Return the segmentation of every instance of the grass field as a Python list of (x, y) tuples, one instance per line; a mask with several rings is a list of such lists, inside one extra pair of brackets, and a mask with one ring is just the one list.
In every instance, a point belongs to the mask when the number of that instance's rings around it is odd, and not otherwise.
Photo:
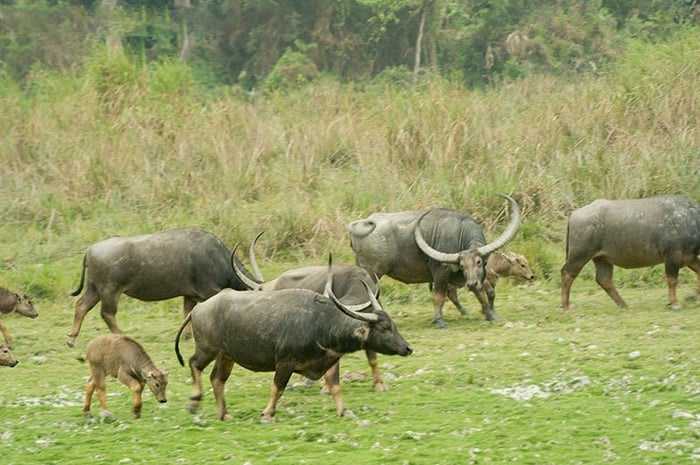
[[(699, 302), (686, 302), (683, 312), (667, 309), (663, 267), (615, 272), (615, 280), (630, 308), (620, 310), (595, 283), (591, 264), (572, 285), (573, 314), (558, 310), (566, 221), (572, 210), (599, 198), (633, 198), (675, 193), (700, 201), (700, 31), (692, 27), (666, 43), (633, 42), (627, 54), (595, 75), (563, 80), (549, 76), (531, 76), (476, 91), (436, 77), (405, 86), (340, 84), (326, 77), (290, 92), (267, 95), (232, 88), (202, 93), (182, 65), (171, 61), (142, 68), (125, 58), (97, 53), (81, 71), (53, 72), (37, 67), (21, 85), (0, 73), (0, 286), (31, 294), (41, 315), (32, 321), (12, 314), (1, 316), (14, 337), (18, 367), (0, 369), (0, 460), (3, 464), (226, 463), (502, 464), (672, 464), (700, 462)], [(88, 367), (80, 360), (88, 340), (108, 330), (96, 308), (88, 314), (74, 350), (65, 346), (76, 300), (67, 295), (78, 284), (82, 256), (89, 245), (113, 235), (133, 235), (180, 227), (198, 227), (216, 234), (230, 247), (266, 231), (255, 253), (268, 280), (286, 268), (323, 264), (331, 251), (336, 263), (353, 262), (345, 224), (373, 213), (435, 207), (455, 208), (475, 215), (490, 240), (504, 229), (508, 214), (496, 192), (510, 194), (523, 208), (523, 225), (506, 249), (525, 254), (540, 279), (532, 284), (498, 282), (496, 308), (501, 320), (489, 325), (478, 312), (475, 298), (462, 294), (471, 315), (464, 318), (446, 305), (447, 330), (432, 329), (432, 303), (426, 285), (408, 286), (383, 278), (383, 303), (416, 351), (407, 358), (379, 356), (389, 392), (372, 393), (364, 354), (347, 355), (341, 363), (345, 403), (359, 418), (337, 418), (332, 401), (310, 386), (283, 395), (274, 425), (260, 425), (259, 416), (267, 402), (272, 375), (235, 369), (226, 389), (231, 422), (218, 422), (209, 390), (198, 415), (187, 413), (189, 370), (177, 365), (172, 344), (182, 317), (181, 301), (145, 303), (122, 297), (117, 318), (123, 330), (143, 342), (156, 363), (165, 362), (170, 372), (167, 404), (159, 404), (146, 392), (142, 420), (132, 420), (130, 392), (114, 380), (108, 386), (108, 401), (116, 422), (83, 419), (81, 412)], [(697, 285), (691, 271), (682, 270), (678, 295), (685, 297)], [(182, 348), (186, 358), (194, 351), (189, 341)]]
[[(526, 284), (501, 282), (497, 306), (501, 321), (491, 325), (478, 314), (475, 298), (462, 293), (471, 315), (461, 318), (454, 308), (446, 307), (447, 330), (432, 329), (430, 296), (425, 286), (408, 286), (385, 280), (383, 300), (403, 334), (416, 350), (407, 358), (380, 356), (381, 368), (390, 390), (372, 393), (368, 366), (363, 353), (348, 355), (341, 363), (345, 401), (358, 418), (337, 418), (331, 398), (319, 394), (318, 387), (299, 387), (282, 396), (275, 425), (260, 425), (259, 418), (268, 398), (272, 373), (251, 373), (237, 366), (226, 386), (231, 422), (219, 422), (208, 384), (208, 369), (202, 410), (193, 416), (184, 409), (191, 389), (189, 370), (176, 364), (172, 342), (181, 318), (180, 300), (146, 304), (123, 297), (118, 317), (123, 330), (142, 341), (156, 363), (165, 362), (169, 371), (168, 404), (158, 404), (147, 390), (142, 420), (132, 420), (130, 392), (115, 380), (108, 383), (108, 404), (116, 422), (83, 419), (81, 411), (88, 366), (79, 360), (89, 339), (108, 330), (95, 309), (89, 314), (74, 350), (64, 344), (72, 317), (72, 298), (36, 302), (41, 315), (33, 321), (15, 315), (4, 319), (15, 339), (15, 354), (21, 361), (18, 367), (2, 369), (0, 437), (4, 464), (186, 463), (395, 463), (418, 464), (492, 463), (570, 464), (597, 463), (697, 463), (700, 459), (700, 381), (698, 377), (698, 302), (688, 302), (680, 313), (666, 309), (663, 281), (647, 289), (634, 286), (621, 289), (631, 308), (619, 309), (589, 278), (574, 282), (573, 296), (577, 311), (565, 315), (558, 308), (558, 289), (555, 282), (540, 281)], [(680, 296), (688, 295), (693, 285), (690, 272), (683, 272)], [(184, 357), (192, 353), (193, 342), (184, 342)], [(77, 262), (72, 266), (76, 281), (79, 270)]]

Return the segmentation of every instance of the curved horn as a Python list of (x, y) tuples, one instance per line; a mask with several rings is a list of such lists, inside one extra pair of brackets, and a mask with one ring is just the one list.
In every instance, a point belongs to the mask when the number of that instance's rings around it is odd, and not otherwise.
[(262, 275), (255, 259), (254, 252), (254, 247), (257, 241), (264, 232), (265, 231), (261, 231), (254, 239), (251, 243), (249, 251), (249, 258), (253, 272), (254, 277), (261, 283), (265, 281)]
[(370, 295), (370, 300), (366, 302), (359, 304), (345, 304), (346, 308), (352, 311), (361, 312), (366, 310), (372, 307), (376, 309), (382, 309), (381, 305), (378, 301), (380, 294), (380, 287), (379, 280), (376, 274), (374, 274), (375, 278), (375, 290), (374, 292), (365, 280), (359, 280), (365, 287)]
[[(350, 317), (361, 321), (370, 323), (378, 321), (378, 315), (371, 313), (362, 313), (351, 309), (340, 302), (333, 292), (332, 287), (332, 278), (333, 280), (331, 269), (332, 258), (329, 253), (329, 272), (324, 291), (324, 295), (331, 299), (335, 306), (345, 314)], [(377, 302), (367, 284), (363, 281), (362, 281), (366, 288), (370, 297), (370, 301), (373, 306), (375, 302)]]
[(459, 263), (459, 253), (445, 253), (434, 249), (426, 242), (420, 230), (420, 225), (423, 218), (433, 210), (429, 210), (422, 214), (416, 224), (414, 231), (414, 238), (417, 245), (422, 252), (430, 258), (441, 263)]
[(511, 240), (512, 240), (520, 226), (521, 216), (520, 208), (516, 201), (507, 195), (499, 193), (498, 195), (505, 199), (510, 203), (512, 211), (510, 221), (505, 231), (496, 239), (490, 243), (478, 248), (477, 251), (480, 255), (484, 256), (489, 254), (502, 247)]
[(362, 283), (366, 289), (373, 307), (376, 310), (383, 310), (382, 306), (381, 305), (378, 301), (379, 289), (379, 284), (377, 281), (377, 295), (375, 296), (369, 284), (362, 280)]
[(238, 247), (239, 243), (236, 243), (232, 250), (231, 257), (231, 263), (234, 273), (239, 280), (250, 290), (261, 290), (261, 283), (254, 280), (249, 277), (247, 272), (242, 268), (235, 256), (236, 251)]

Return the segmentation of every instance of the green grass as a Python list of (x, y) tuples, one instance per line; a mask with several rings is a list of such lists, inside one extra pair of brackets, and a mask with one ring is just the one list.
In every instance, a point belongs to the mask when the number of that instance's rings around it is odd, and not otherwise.
[[(412, 87), (368, 86), (363, 91), (323, 79), (290, 92), (266, 96), (223, 90), (215, 98), (192, 89), (172, 93), (162, 84), (178, 67), (139, 71), (129, 63), (104, 57), (71, 74), (36, 70), (25, 88), (9, 81), (0, 94), (0, 213), (0, 285), (31, 294), (41, 315), (34, 320), (2, 315), (15, 341), (19, 367), (0, 369), (0, 442), (3, 464), (93, 463), (388, 463), (429, 464), (500, 463), (561, 464), (700, 463), (698, 302), (689, 302), (681, 313), (667, 309), (663, 267), (615, 272), (615, 280), (631, 308), (619, 310), (596, 284), (590, 264), (572, 286), (573, 314), (559, 311), (559, 271), (563, 263), (565, 222), (571, 211), (600, 197), (621, 198), (677, 193), (700, 201), (700, 54), (696, 27), (665, 43), (640, 43), (597, 78), (581, 77), (572, 82), (538, 75), (476, 91), (435, 78)], [(383, 302), (416, 352), (408, 358), (379, 356), (390, 391), (371, 393), (369, 378), (342, 382), (346, 403), (359, 418), (336, 418), (333, 402), (310, 387), (283, 395), (274, 425), (260, 425), (259, 416), (267, 402), (272, 376), (235, 369), (226, 387), (232, 422), (218, 422), (209, 391), (197, 416), (186, 413), (189, 371), (176, 364), (172, 343), (181, 317), (181, 302), (144, 303), (122, 297), (118, 320), (124, 331), (143, 342), (156, 362), (164, 361), (170, 370), (169, 404), (159, 406), (147, 392), (141, 421), (132, 420), (130, 393), (115, 380), (108, 385), (108, 402), (117, 422), (83, 419), (81, 412), (88, 367), (79, 360), (89, 339), (108, 330), (95, 309), (88, 314), (75, 349), (65, 346), (75, 300), (67, 295), (77, 284), (85, 248), (109, 236), (139, 234), (187, 225), (216, 233), (229, 247), (240, 240), (244, 249), (260, 230), (266, 231), (255, 251), (268, 280), (286, 268), (325, 263), (329, 250), (337, 263), (353, 261), (344, 225), (375, 212), (434, 207), (456, 208), (475, 215), (491, 240), (504, 229), (508, 214), (496, 192), (509, 193), (520, 203), (525, 221), (508, 249), (525, 254), (540, 280), (524, 286), (499, 281), (496, 308), (502, 321), (489, 325), (477, 311), (476, 300), (464, 292), (462, 300), (472, 312), (465, 318), (446, 306), (447, 331), (434, 330), (428, 285), (410, 286), (383, 279)], [(344, 358), (341, 372), (368, 377), (369, 369), (362, 353)], [(683, 270), (679, 295), (687, 295), (696, 284), (691, 272)], [(186, 358), (193, 350), (191, 341), (183, 346)]]
[[(14, 369), (3, 369), (1, 437), (4, 464), (105, 463), (315, 463), (328, 459), (336, 463), (400, 463), (425, 464), (486, 463), (576, 464), (581, 463), (693, 463), (700, 461), (698, 351), (698, 302), (688, 302), (684, 311), (674, 312), (664, 306), (665, 291), (661, 282), (647, 289), (635, 287), (621, 289), (631, 308), (619, 310), (591, 280), (576, 281), (572, 297), (578, 311), (564, 315), (558, 307), (558, 290), (553, 282), (502, 286), (497, 307), (502, 321), (490, 325), (478, 314), (474, 297), (462, 293), (471, 314), (461, 318), (453, 308), (446, 308), (448, 330), (435, 330), (430, 323), (432, 308), (426, 286), (407, 286), (386, 280), (384, 304), (416, 352), (407, 358), (380, 356), (381, 367), (390, 389), (384, 393), (372, 392), (364, 353), (353, 354), (343, 358), (341, 372), (351, 376), (342, 383), (345, 401), (358, 418), (337, 418), (331, 398), (319, 394), (317, 387), (301, 387), (282, 396), (275, 425), (261, 425), (258, 420), (269, 395), (272, 373), (253, 373), (236, 366), (226, 388), (231, 421), (219, 422), (207, 381), (202, 410), (193, 416), (184, 409), (190, 392), (189, 370), (176, 364), (172, 341), (181, 317), (179, 300), (148, 304), (124, 298), (117, 318), (125, 331), (143, 342), (156, 363), (164, 360), (170, 372), (167, 404), (157, 404), (150, 392), (145, 394), (142, 420), (132, 420), (130, 392), (115, 380), (108, 383), (108, 406), (118, 419), (112, 423), (84, 419), (81, 410), (88, 367), (79, 360), (89, 339), (107, 330), (96, 309), (89, 313), (74, 350), (64, 344), (72, 316), (72, 299), (38, 300), (39, 318), (32, 320), (11, 316), (4, 319), (15, 338), (15, 354), (22, 362)], [(693, 283), (685, 272), (680, 295), (687, 295)], [(185, 357), (193, 351), (193, 342), (184, 342)]]

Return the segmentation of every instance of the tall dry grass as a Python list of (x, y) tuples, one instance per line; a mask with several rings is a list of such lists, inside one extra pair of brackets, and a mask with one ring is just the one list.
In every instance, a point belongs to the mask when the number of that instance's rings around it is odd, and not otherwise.
[(133, 234), (191, 224), (217, 233), (228, 243), (250, 240), (259, 230), (267, 231), (258, 253), (299, 259), (323, 257), (331, 248), (343, 259), (351, 259), (343, 224), (373, 212), (437, 206), (456, 208), (476, 214), (489, 230), (501, 228), (506, 216), (496, 192), (508, 192), (520, 202), (527, 218), (518, 245), (543, 257), (541, 267), (548, 268), (547, 244), (563, 241), (563, 223), (571, 210), (598, 197), (617, 198), (679, 193), (700, 201), (700, 35), (693, 30), (667, 44), (635, 44), (624, 62), (610, 68), (607, 75), (570, 81), (540, 76), (500, 84), (487, 91), (474, 91), (436, 78), (408, 88), (379, 83), (361, 91), (325, 79), (283, 95), (241, 94), (235, 90), (213, 96), (197, 91), (186, 69), (173, 62), (142, 71), (128, 61), (98, 55), (83, 74), (63, 75), (38, 71), (23, 90), (6, 78), (0, 96), (0, 150), (3, 167), (0, 197), (3, 215), (0, 243), (30, 242), (33, 247), (2, 249), (2, 259), (8, 262), (80, 254), (87, 244), (114, 234)]

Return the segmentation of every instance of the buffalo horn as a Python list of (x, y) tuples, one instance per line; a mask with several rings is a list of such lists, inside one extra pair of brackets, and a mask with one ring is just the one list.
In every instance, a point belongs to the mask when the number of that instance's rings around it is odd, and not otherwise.
[[(324, 295), (331, 299), (337, 308), (350, 317), (362, 321), (371, 323), (378, 321), (378, 316), (373, 313), (364, 313), (352, 310), (340, 302), (333, 292), (332, 287), (332, 280), (333, 278), (331, 270), (332, 257), (329, 253), (329, 272), (324, 291)], [(363, 281), (362, 281), (366, 288), (372, 305), (379, 305), (368, 285)]]
[(239, 279), (248, 289), (253, 290), (261, 290), (261, 283), (257, 282), (250, 278), (244, 270), (239, 267), (236, 259), (235, 258), (235, 254), (239, 244), (237, 242), (232, 250), (231, 257), (231, 263), (235, 274)]
[(498, 193), (498, 195), (504, 198), (510, 203), (512, 211), (510, 221), (505, 231), (496, 239), (490, 243), (478, 248), (477, 250), (480, 255), (485, 256), (502, 247), (511, 240), (512, 240), (520, 226), (521, 216), (521, 212), (519, 206), (516, 201), (507, 195)]
[(425, 240), (420, 230), (420, 225), (423, 218), (433, 210), (429, 210), (421, 215), (416, 225), (414, 232), (414, 238), (416, 243), (420, 250), (430, 258), (441, 263), (459, 263), (459, 253), (447, 253), (441, 252), (431, 247)]
[[(496, 239), (490, 243), (478, 248), (477, 251), (480, 255), (485, 256), (500, 248), (512, 239), (515, 235), (520, 225), (521, 217), (520, 208), (515, 200), (504, 194), (497, 194), (504, 198), (510, 203), (512, 210), (510, 221), (505, 231)], [(416, 243), (422, 252), (432, 259), (442, 263), (459, 263), (459, 253), (446, 253), (435, 250), (425, 241), (420, 230), (421, 219), (431, 211), (427, 211), (422, 215), (416, 225), (414, 232), (414, 236)]]
[(261, 283), (263, 283), (264, 279), (257, 264), (254, 253), (254, 248), (257, 241), (264, 232), (265, 231), (261, 231), (254, 239), (251, 243), (249, 250), (249, 258), (253, 272), (254, 277)]

